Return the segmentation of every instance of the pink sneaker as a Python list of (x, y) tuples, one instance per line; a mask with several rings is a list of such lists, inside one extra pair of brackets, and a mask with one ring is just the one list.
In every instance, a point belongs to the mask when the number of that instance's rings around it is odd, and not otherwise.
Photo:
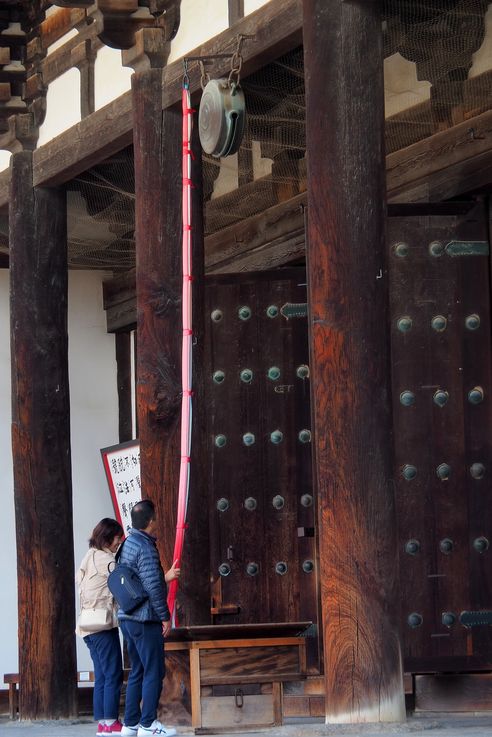
[(122, 730), (123, 725), (118, 719), (111, 725), (105, 725), (103, 729), (103, 737), (106, 735), (110, 735), (114, 734), (116, 735), (120, 735)]
[(105, 728), (105, 726), (103, 723), (99, 722), (97, 727), (96, 736), (97, 737), (103, 737)]

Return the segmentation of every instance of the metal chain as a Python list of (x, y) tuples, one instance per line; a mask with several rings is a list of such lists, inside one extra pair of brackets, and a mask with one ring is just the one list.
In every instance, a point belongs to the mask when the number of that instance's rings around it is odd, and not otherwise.
[(243, 42), (246, 36), (239, 33), (238, 37), (236, 50), (234, 52), (231, 59), (231, 69), (228, 78), (228, 83), (230, 87), (238, 87), (240, 84), (240, 77), (243, 61), (241, 50)]

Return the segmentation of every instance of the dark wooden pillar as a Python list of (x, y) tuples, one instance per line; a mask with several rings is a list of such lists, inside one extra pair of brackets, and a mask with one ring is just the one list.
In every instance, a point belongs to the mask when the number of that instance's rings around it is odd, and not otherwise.
[(133, 438), (132, 429), (132, 394), (131, 359), (132, 345), (130, 332), (115, 333), (115, 347), (117, 370), (118, 414), (119, 442), (129, 441)]
[[(133, 77), (134, 143), (136, 207), (137, 373), (137, 411), (141, 452), (142, 496), (152, 498), (157, 506), (160, 529), (159, 542), (163, 564), (171, 566), (175, 535), (180, 457), (181, 361), (181, 297), (182, 275), (181, 242), (182, 230), (181, 211), (182, 189), (182, 125), (181, 106), (162, 110), (162, 71), (158, 69), (135, 73)], [(202, 590), (204, 576), (208, 586), (208, 549), (195, 549), (192, 570), (183, 569), (182, 590), (187, 591), (186, 606), (180, 617), (181, 623), (202, 623), (204, 615), (203, 597), (195, 597), (189, 589)], [(195, 474), (190, 490), (190, 519), (194, 504), (203, 506), (202, 486), (206, 480)], [(194, 264), (194, 270), (203, 273), (203, 243)], [(199, 218), (194, 229), (195, 243), (203, 242)], [(196, 307), (195, 316), (198, 320), (204, 309)], [(194, 411), (194, 423), (198, 415)]]
[(58, 718), (76, 715), (76, 678), (73, 535), (71, 485), (69, 390), (68, 373), (66, 202), (64, 190), (32, 188), (32, 152), (21, 152), (12, 156), (11, 194), (9, 215), (10, 241), (12, 393), (12, 437), (17, 548), (20, 692), (20, 715), (22, 719)]
[(405, 719), (398, 621), (397, 556), (392, 468), (388, 302), (388, 279), (384, 250), (385, 192), (383, 69), (380, 4), (363, 0), (304, 0), (304, 32), (308, 166), (308, 265), (312, 398), (318, 495), (320, 564), (326, 691), (326, 717), (328, 722), (392, 721)]

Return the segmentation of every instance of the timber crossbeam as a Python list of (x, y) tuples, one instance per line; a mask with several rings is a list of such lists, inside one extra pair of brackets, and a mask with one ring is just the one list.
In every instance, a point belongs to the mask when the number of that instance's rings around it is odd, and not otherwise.
[[(451, 128), (428, 137), (386, 157), (388, 201), (393, 202), (409, 202), (438, 201), (468, 192), (490, 183), (492, 167), (492, 111), (487, 111)], [(133, 118), (130, 91), (86, 118), (34, 152), (34, 184), (40, 186), (51, 186), (67, 182), (132, 143)], [(244, 44), (244, 74), (251, 73), (287, 50), (302, 42), (302, 10), (300, 0), (272, 0), (268, 4), (238, 22), (233, 29), (229, 29), (192, 51), (188, 56), (212, 55), (228, 51), (239, 33), (256, 34), (255, 40)], [(179, 102), (183, 70), (181, 59), (165, 67), (162, 78), (163, 108)], [(0, 209), (8, 204), (10, 174), (8, 170), (0, 173)], [(199, 71), (192, 66), (190, 71), (191, 89), (195, 94), (199, 89)], [(218, 59), (213, 72), (219, 76), (227, 68), (227, 59)]]

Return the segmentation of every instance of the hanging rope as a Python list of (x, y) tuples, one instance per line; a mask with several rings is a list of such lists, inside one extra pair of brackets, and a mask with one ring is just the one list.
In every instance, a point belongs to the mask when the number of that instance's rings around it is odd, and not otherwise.
[[(186, 515), (189, 489), (191, 444), (192, 410), (192, 310), (191, 217), (191, 136), (193, 111), (190, 105), (189, 82), (186, 63), (183, 81), (182, 100), (183, 129), (182, 142), (183, 149), (182, 158), (182, 271), (183, 275), (182, 294), (182, 383), (180, 467), (176, 533), (173, 560), (179, 566), (182, 555), (186, 525)], [(177, 579), (169, 584), (168, 603), (173, 627), (178, 625), (176, 617), (176, 598), (178, 583)]]

